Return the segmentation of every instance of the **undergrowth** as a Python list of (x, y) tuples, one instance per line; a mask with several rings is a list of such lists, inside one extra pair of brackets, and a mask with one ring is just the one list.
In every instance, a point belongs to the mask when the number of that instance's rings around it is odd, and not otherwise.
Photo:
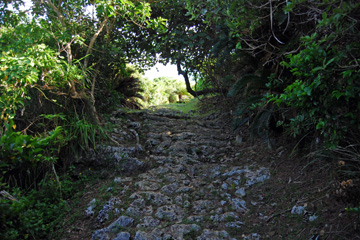
[(2, 184), (3, 191), (1, 193), (2, 197), (0, 200), (0, 212), (2, 213), (0, 217), (0, 224), (2, 227), (0, 234), (0, 239), (12, 240), (13, 239), (59, 239), (58, 230), (62, 228), (64, 218), (70, 211), (72, 207), (69, 203), (69, 199), (73, 199), (75, 194), (82, 190), (86, 182), (91, 178), (91, 174), (90, 170), (86, 173), (80, 174), (79, 178), (76, 182), (70, 175), (73, 175), (74, 168), (72, 167), (68, 172), (61, 177), (58, 177), (54, 174), (49, 174), (38, 184), (38, 188), (28, 190), (17, 187), (10, 188)]

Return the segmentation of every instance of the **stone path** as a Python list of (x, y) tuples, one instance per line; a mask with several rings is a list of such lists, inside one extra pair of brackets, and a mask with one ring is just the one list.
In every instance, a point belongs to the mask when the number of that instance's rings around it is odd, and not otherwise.
[[(248, 191), (254, 184), (265, 181), (270, 178), (269, 170), (259, 166), (239, 166), (239, 154), (236, 150), (236, 137), (222, 128), (215, 121), (217, 117), (213, 115), (200, 119), (192, 119), (187, 115), (163, 110), (154, 112), (141, 112), (133, 115), (133, 120), (127, 120), (128, 127), (136, 138), (141, 142), (135, 146), (117, 148), (119, 161), (127, 162), (121, 166), (131, 170), (137, 167), (146, 166), (146, 170), (134, 175), (126, 177), (116, 177), (113, 181), (123, 189), (120, 193), (115, 194), (102, 208), (99, 212), (94, 213), (94, 201), (89, 203), (87, 214), (95, 214), (99, 228), (92, 234), (92, 239), (136, 240), (155, 239), (262, 239), (256, 232), (247, 236), (241, 234), (244, 227), (243, 218), (248, 210), (248, 206), (257, 202), (248, 202), (244, 200)], [(106, 226), (100, 225), (113, 215), (114, 222)], [(120, 131), (117, 136), (126, 142), (127, 134)], [(148, 156), (146, 161), (137, 157), (139, 152), (146, 153), (140, 156)], [(116, 122), (120, 114), (116, 112), (112, 120)]]

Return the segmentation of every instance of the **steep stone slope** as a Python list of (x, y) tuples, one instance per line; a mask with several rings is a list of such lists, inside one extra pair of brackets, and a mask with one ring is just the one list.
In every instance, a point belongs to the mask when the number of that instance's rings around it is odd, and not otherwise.
[[(243, 225), (243, 216), (248, 210), (248, 206), (257, 202), (247, 202), (243, 199), (247, 192), (254, 184), (263, 182), (270, 178), (269, 171), (264, 167), (252, 165), (241, 166), (236, 149), (236, 138), (212, 121), (213, 115), (206, 118), (194, 120), (187, 115), (170, 111), (163, 111), (137, 113), (134, 117), (143, 122), (128, 121), (128, 125), (137, 127), (137, 133), (146, 134), (144, 146), (138, 145), (139, 150), (148, 152), (147, 162), (150, 166), (142, 173), (126, 177), (122, 176), (117, 177), (113, 180), (124, 190), (119, 194), (113, 196), (98, 214), (97, 219), (99, 227), (104, 220), (104, 216), (115, 215), (115, 221), (108, 225), (95, 231), (92, 235), (92, 239), (197, 239), (232, 239), (234, 234), (229, 233), (239, 233)], [(142, 159), (134, 159), (129, 151), (127, 155), (127, 167), (133, 169), (133, 162), (137, 166), (141, 165)], [(255, 233), (247, 239), (260, 239), (259, 235)], [(119, 150), (124, 151), (125, 147)]]

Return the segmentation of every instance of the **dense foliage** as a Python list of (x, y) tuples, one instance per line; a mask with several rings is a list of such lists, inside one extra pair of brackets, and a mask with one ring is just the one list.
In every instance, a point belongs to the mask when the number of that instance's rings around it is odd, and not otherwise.
[(143, 91), (142, 96), (143, 94), (143, 100), (142, 102), (144, 106), (153, 106), (171, 103), (180, 102), (185, 102), (193, 97), (186, 91), (186, 87), (184, 81), (176, 79), (164, 77), (158, 77), (160, 78), (151, 79), (145, 78), (141, 80), (141, 87)]
[[(164, 21), (160, 18), (149, 20), (150, 8), (148, 3), (122, 0), (110, 3), (106, 1), (34, 1), (31, 10), (27, 14), (18, 10), (22, 1), (9, 1), (0, 4), (0, 47), (0, 80), (0, 144), (1, 198), (0, 202), (1, 220), (1, 239), (32, 239), (55, 238), (50, 233), (59, 228), (58, 222), (65, 212), (67, 206), (65, 200), (69, 197), (75, 185), (69, 181), (67, 176), (58, 173), (66, 172), (69, 166), (73, 164), (79, 152), (94, 148), (98, 138), (106, 136), (99, 120), (96, 107), (102, 108), (111, 95), (113, 104), (127, 104), (131, 98), (138, 96), (138, 79), (132, 77), (126, 66), (126, 61), (131, 57), (136, 56), (140, 59), (139, 51), (124, 51), (128, 42), (111, 40), (113, 22), (120, 21), (125, 30), (127, 25), (134, 25), (140, 28), (161, 29)], [(82, 14), (87, 7), (94, 10), (95, 15)], [(151, 57), (143, 57), (141, 62), (152, 62)], [(12, 2), (15, 12), (5, 9)]]

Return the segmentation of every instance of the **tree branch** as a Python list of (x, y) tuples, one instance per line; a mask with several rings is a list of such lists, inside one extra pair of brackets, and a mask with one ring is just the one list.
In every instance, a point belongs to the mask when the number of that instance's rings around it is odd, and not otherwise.
[(206, 89), (199, 91), (194, 91), (191, 87), (191, 85), (189, 80), (188, 73), (187, 72), (182, 70), (181, 67), (181, 61), (179, 60), (177, 60), (177, 68), (178, 74), (181, 74), (184, 78), (186, 86), (186, 89), (192, 96), (197, 97), (201, 95), (203, 95), (211, 93), (226, 92), (227, 90), (223, 88), (224, 89)]
[(101, 23), (99, 28), (95, 34), (93, 36), (90, 41), (89, 46), (86, 53), (87, 58), (86, 56), (84, 63), (84, 68), (86, 69), (88, 65), (89, 61), (89, 56), (88, 56), (92, 51), (92, 49), (95, 43), (95, 41), (98, 36), (101, 32), (106, 24), (108, 22), (109, 18), (107, 15), (104, 20)]

